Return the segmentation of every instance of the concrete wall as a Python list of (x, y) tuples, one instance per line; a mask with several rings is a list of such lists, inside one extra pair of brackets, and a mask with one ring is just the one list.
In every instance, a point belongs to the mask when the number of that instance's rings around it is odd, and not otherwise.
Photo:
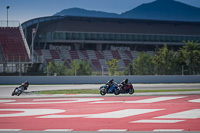
[(200, 75), (190, 75), (186, 76), (172, 75), (167, 75), (163, 76), (57, 76), (59, 77), (51, 76), (0, 76), (0, 84), (20, 84), (25, 81), (28, 80), (30, 84), (101, 84), (106, 82), (110, 79), (113, 79), (118, 83), (123, 80), (123, 79), (128, 78), (131, 83), (200, 83)]

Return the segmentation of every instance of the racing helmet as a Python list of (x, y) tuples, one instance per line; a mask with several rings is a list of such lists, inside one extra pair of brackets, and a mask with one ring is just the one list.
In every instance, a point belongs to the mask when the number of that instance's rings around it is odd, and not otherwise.
[(26, 86), (27, 88), (29, 86), (29, 82), (26, 80), (24, 83)]
[(114, 80), (112, 79), (110, 79), (111, 84)]
[(125, 79), (125, 83), (127, 84), (128, 83), (128, 79)]

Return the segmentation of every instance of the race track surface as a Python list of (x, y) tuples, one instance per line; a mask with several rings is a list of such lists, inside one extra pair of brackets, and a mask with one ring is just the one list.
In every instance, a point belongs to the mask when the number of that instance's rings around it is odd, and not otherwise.
[(162, 96), (133, 96), (135, 95), (127, 97), (126, 96), (116, 97), (77, 97), (72, 98), (68, 97), (52, 98), (22, 98), (0, 99), (0, 131), (200, 131), (200, 95), (184, 95)]
[[(38, 91), (49, 90), (59, 90), (76, 89), (99, 89), (101, 85), (102, 84), (79, 84), (75, 85), (30, 85), (27, 91), (25, 92), (28, 92), (24, 95), (19, 96), (22, 97), (40, 97), (37, 95), (32, 95), (31, 96), (32, 92)], [(200, 89), (200, 84), (133, 84), (135, 90), (162, 90), (175, 89), (173, 90), (182, 89)], [(0, 98), (10, 98), (11, 96), (11, 94), (15, 87), (17, 87), (20, 85), (0, 85)], [(197, 92), (185, 92), (187, 93), (182, 92), (182, 94), (196, 94), (194, 93), (200, 94), (200, 90), (199, 92), (195, 91)], [(156, 94), (157, 95), (156, 93), (148, 94), (148, 95), (152, 95)], [(175, 93), (169, 93), (169, 95), (173, 94), (177, 94)], [(167, 93), (163, 93), (164, 95)], [(140, 94), (136, 94), (136, 95), (140, 95)], [(141, 95), (145, 95), (143, 94), (141, 94)], [(178, 94), (181, 92), (177, 93)], [(40, 96), (42, 96), (41, 94)]]

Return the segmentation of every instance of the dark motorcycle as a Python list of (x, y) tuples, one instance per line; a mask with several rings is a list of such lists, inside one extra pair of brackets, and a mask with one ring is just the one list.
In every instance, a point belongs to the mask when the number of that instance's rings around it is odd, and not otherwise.
[(114, 92), (115, 95), (119, 95), (120, 92), (119, 91), (117, 83), (114, 83), (113, 85), (108, 88), (108, 85), (102, 85), (100, 88), (100, 93), (101, 95), (105, 95), (107, 93), (113, 94)]
[(130, 83), (124, 87), (122, 86), (124, 85), (120, 84), (119, 83), (118, 88), (120, 92), (120, 93), (125, 94), (130, 93), (128, 94), (133, 94), (135, 91), (131, 83)]
[(18, 97), (21, 93), (22, 95), (22, 92), (24, 92), (24, 90), (22, 86), (18, 87), (16, 87), (12, 93), (12, 96), (17, 95)]

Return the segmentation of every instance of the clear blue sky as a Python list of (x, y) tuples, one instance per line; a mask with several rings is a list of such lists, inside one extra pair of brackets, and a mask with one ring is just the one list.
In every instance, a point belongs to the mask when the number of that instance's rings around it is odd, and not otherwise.
[[(17, 20), (21, 23), (28, 20), (39, 17), (50, 16), (64, 9), (70, 8), (77, 7), (89, 10), (103, 11), (112, 13), (116, 13), (120, 14), (124, 12), (132, 9), (144, 3), (148, 3), (156, 0), (0, 0), (0, 20), (6, 20), (7, 18), (7, 13), (6, 6), (10, 6), (9, 13), (9, 20)], [(200, 0), (175, 0), (178, 1), (200, 8)]]

